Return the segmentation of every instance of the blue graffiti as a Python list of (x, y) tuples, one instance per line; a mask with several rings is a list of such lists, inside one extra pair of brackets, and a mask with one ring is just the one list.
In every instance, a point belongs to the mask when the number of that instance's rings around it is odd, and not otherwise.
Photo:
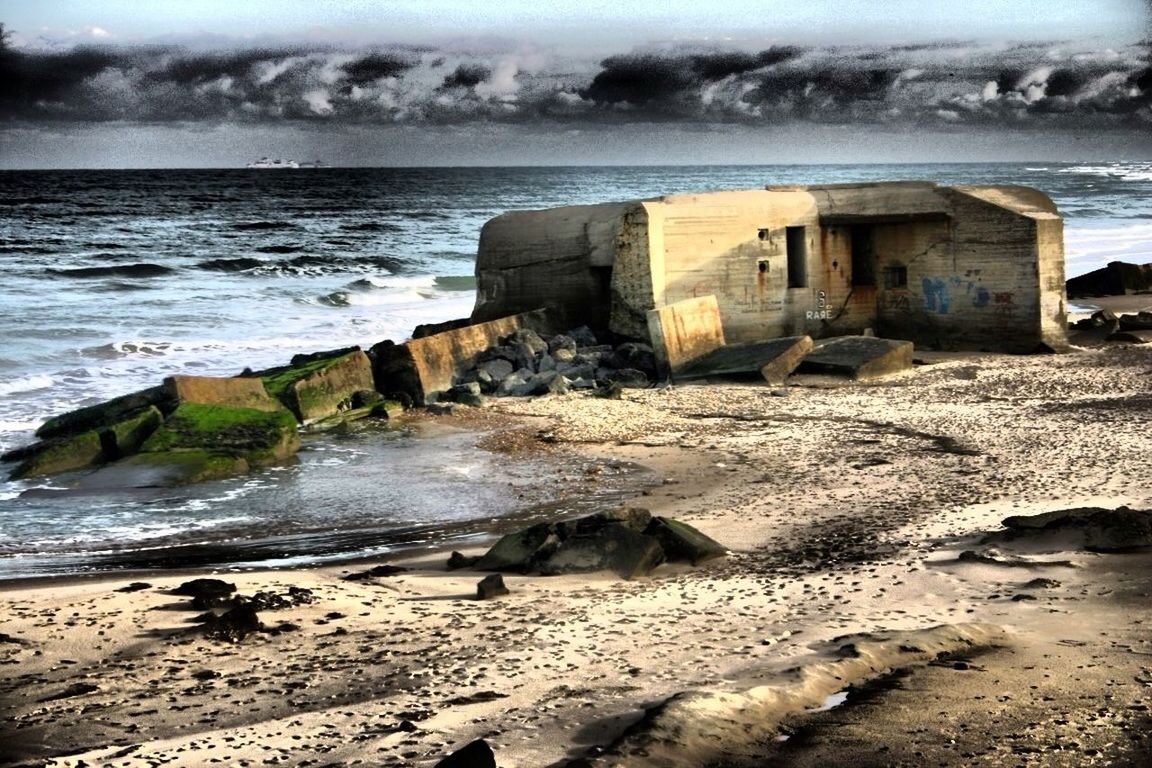
[(973, 305), (978, 308), (982, 308), (988, 305), (991, 299), (990, 293), (982, 286), (981, 286), (976, 289), (976, 294), (972, 301)]
[(924, 277), (922, 281), (925, 311), (948, 315), (950, 306), (950, 298), (947, 283), (944, 279)]

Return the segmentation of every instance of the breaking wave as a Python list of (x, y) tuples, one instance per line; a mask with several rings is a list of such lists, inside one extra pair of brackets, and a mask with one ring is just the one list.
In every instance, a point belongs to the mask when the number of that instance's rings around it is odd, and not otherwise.
[(177, 271), (173, 268), (151, 263), (139, 263), (135, 264), (93, 267), (83, 267), (63, 269), (49, 267), (48, 272), (62, 277), (79, 278), (128, 277), (139, 278), (158, 277), (170, 274)]

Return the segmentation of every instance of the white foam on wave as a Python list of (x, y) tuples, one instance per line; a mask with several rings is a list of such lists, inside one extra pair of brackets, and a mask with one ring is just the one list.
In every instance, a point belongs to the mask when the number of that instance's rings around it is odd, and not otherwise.
[(1146, 162), (1136, 162), (1132, 163), (1114, 163), (1098, 165), (1080, 165), (1061, 169), (1060, 173), (1075, 173), (1113, 178), (1125, 181), (1152, 181), (1152, 163)]
[(6, 381), (0, 381), (0, 396), (5, 396), (13, 394), (31, 392), (52, 387), (55, 382), (51, 376), (45, 375), (30, 375)]

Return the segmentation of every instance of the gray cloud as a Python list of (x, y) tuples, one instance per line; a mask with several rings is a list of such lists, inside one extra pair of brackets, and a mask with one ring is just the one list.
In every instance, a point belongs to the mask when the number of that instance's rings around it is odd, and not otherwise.
[(79, 47), (62, 53), (0, 48), (0, 112), (7, 123), (128, 121), (143, 123), (197, 121), (209, 123), (418, 124), (526, 123), (546, 121), (574, 126), (642, 121), (708, 125), (729, 123), (751, 126), (797, 122), (901, 126), (964, 125), (1021, 128), (1147, 127), (1152, 121), (1152, 64), (1147, 43), (1119, 50), (1081, 50), (1066, 42), (990, 48), (959, 40), (891, 48), (868, 47), (806, 48), (778, 46), (759, 51), (713, 49), (640, 51), (612, 56), (597, 63), (511, 49), (463, 51), (405, 47), (352, 51), (330, 48), (270, 48), (208, 52), (169, 47)]

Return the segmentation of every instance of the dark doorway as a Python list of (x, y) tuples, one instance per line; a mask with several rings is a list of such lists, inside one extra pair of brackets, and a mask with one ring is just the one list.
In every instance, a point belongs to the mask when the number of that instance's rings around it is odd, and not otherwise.
[(850, 228), (851, 252), (851, 285), (856, 286), (876, 286), (875, 257), (873, 227), (866, 225), (855, 225)]

